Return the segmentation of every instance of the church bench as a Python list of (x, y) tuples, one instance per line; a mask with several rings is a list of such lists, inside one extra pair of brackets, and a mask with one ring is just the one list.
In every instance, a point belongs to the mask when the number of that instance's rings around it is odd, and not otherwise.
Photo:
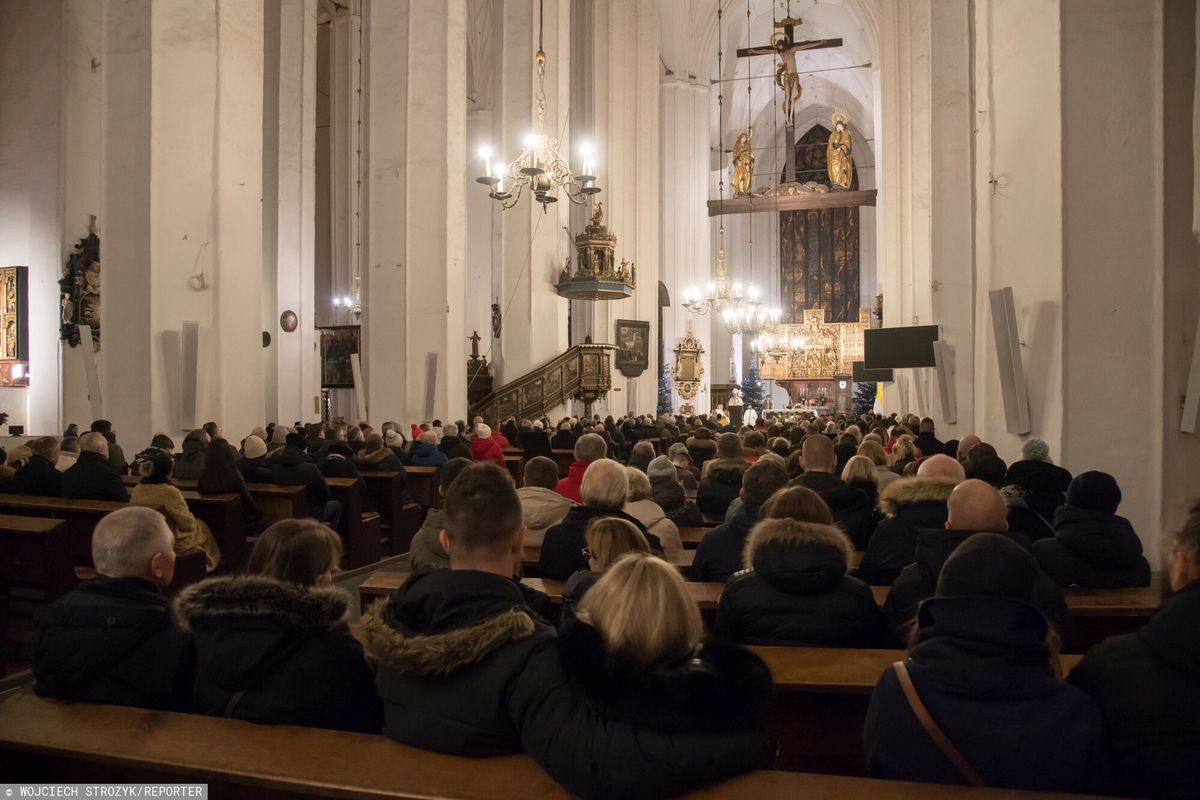
[[(289, 726), (262, 726), (237, 720), (123, 707), (60, 702), (16, 692), (0, 703), (0, 770), (8, 779), (28, 782), (207, 783), (212, 798), (270, 798), (280, 800), (335, 797), (345, 800), (421, 799), (499, 800), (514, 797), (536, 797), (542, 800), (566, 800), (571, 796), (526, 755), (474, 759), (418, 750), (376, 735)], [(967, 792), (976, 800), (1083, 800), (1077, 796), (943, 786), (774, 770), (751, 773), (689, 795), (697, 800), (754, 797), (760, 800), (844, 800), (849, 797), (870, 800), (955, 800)]]
[(381, 516), (375, 512), (363, 513), (363, 480), (359, 478), (326, 478), (332, 497), (341, 503), (342, 509), (339, 531), (343, 539), (345, 565), (350, 569), (378, 562), (382, 556), (381, 541)]
[(559, 469), (559, 479), (567, 477), (570, 465), (575, 461), (574, 453), (574, 449), (553, 449), (551, 452), (551, 457), (555, 462)]
[(439, 468), (430, 466), (407, 466), (406, 471), (408, 496), (416, 503), (426, 508), (441, 508), (441, 499), (438, 492), (439, 478)]
[(3, 665), (8, 659), (21, 664), (29, 660), (24, 648), (33, 638), (33, 614), (38, 606), (51, 602), (75, 587), (76, 581), (66, 523), (62, 520), (17, 516), (5, 514), (0, 516), (0, 613), (5, 621), (0, 630), (0, 678), (4, 672)]
[[(531, 577), (540, 576), (540, 546), (528, 545), (524, 547), (522, 559), (523, 573)], [(692, 565), (695, 555), (695, 551), (686, 549), (680, 553), (667, 558), (668, 561), (681, 569), (685, 569)]]
[(504, 455), (506, 467), (510, 473), (516, 486), (519, 488), (523, 485), (523, 473), (522, 471), (523, 457), (518, 455)]
[[(267, 525), (283, 519), (301, 518), (309, 515), (309, 506), (306, 486), (284, 486), (268, 483), (247, 483), (247, 489), (253, 497), (263, 515), (263, 524)], [(196, 479), (172, 479), (171, 483), (182, 490), (196, 490)], [(140, 476), (123, 476), (124, 483), (130, 488), (140, 482)]]
[(407, 552), (413, 536), (420, 527), (421, 517), (418, 505), (407, 500), (406, 491), (408, 470), (404, 472), (387, 471), (379, 472), (363, 472), (361, 475), (366, 493), (372, 499), (381, 519), (381, 527), (384, 538), (388, 541), (390, 553), (395, 554)]
[(113, 511), (127, 507), (128, 503), (99, 500), (84, 500), (9, 494), (0, 494), (0, 514), (46, 518), (63, 520), (66, 526), (67, 552), (73, 567), (75, 563), (91, 564), (91, 535), (95, 526), (102, 517)]
[[(192, 515), (206, 524), (212, 532), (221, 553), (221, 561), (217, 570), (222, 573), (241, 571), (247, 557), (245, 514), (240, 495), (231, 493), (217, 494), (201, 494), (196, 491), (196, 480), (171, 480), (172, 485), (179, 489), (185, 500)], [(122, 476), (123, 482), (131, 489), (140, 482), (140, 476)]]

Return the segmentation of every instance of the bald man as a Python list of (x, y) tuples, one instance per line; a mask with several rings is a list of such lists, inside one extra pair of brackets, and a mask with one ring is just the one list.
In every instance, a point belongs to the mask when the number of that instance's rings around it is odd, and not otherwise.
[(961, 462), (965, 462), (969, 455), (971, 450), (982, 441), (976, 434), (966, 434), (959, 442), (957, 450), (957, 459)]
[(792, 485), (804, 486), (820, 494), (830, 508), (836, 522), (851, 539), (856, 549), (862, 550), (866, 547), (874, 526), (873, 503), (866, 494), (843, 481), (834, 473), (836, 466), (836, 456), (833, 442), (825, 435), (817, 433), (806, 437), (802, 443), (800, 464), (805, 472), (792, 481)]
[[(960, 482), (952, 490), (947, 500), (947, 519), (942, 529), (928, 528), (919, 530), (916, 538), (915, 561), (902, 570), (884, 604), (883, 610), (894, 644), (904, 646), (921, 601), (933, 595), (942, 566), (960, 543), (979, 531), (1004, 534), (1027, 550), (1033, 550), (1030, 541), (1022, 534), (1008, 532), (1006, 504), (997, 491), (983, 481), (971, 479)], [(1040, 572), (1037, 587), (1037, 605), (1052, 625), (1061, 630), (1067, 620), (1067, 608), (1061, 589), (1044, 573)]]
[(862, 580), (874, 585), (892, 585), (903, 569), (914, 562), (918, 531), (925, 529), (940, 529), (945, 527), (948, 516), (947, 502), (954, 488), (965, 479), (964, 468), (954, 457), (938, 454), (925, 459), (921, 463), (916, 476), (894, 481), (880, 492), (878, 507), (887, 516), (876, 525), (857, 573)]

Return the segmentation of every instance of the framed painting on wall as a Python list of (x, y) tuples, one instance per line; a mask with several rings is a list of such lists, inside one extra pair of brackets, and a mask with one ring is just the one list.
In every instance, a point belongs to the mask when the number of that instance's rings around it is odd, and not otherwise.
[(0, 267), (0, 386), (25, 387), (29, 385), (27, 298), (27, 268), (23, 266)]
[(353, 388), (354, 384), (351, 356), (360, 352), (360, 326), (333, 326), (318, 329), (320, 337), (321, 367), (321, 388)]
[(650, 324), (646, 321), (617, 319), (615, 323), (615, 343), (617, 348), (614, 366), (627, 378), (635, 378), (648, 368)]

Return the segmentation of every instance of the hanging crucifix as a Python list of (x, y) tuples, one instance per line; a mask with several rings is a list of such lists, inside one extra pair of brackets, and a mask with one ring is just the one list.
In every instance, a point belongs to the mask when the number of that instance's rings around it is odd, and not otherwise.
[(769, 45), (739, 49), (737, 53), (738, 58), (765, 55), (779, 56), (774, 81), (783, 93), (782, 103), (785, 123), (785, 183), (796, 182), (794, 149), (795, 143), (794, 111), (802, 93), (795, 54), (802, 51), (842, 47), (843, 41), (840, 37), (796, 42), (794, 28), (802, 24), (801, 18), (794, 18), (790, 15), (773, 23), (775, 30), (771, 37)]

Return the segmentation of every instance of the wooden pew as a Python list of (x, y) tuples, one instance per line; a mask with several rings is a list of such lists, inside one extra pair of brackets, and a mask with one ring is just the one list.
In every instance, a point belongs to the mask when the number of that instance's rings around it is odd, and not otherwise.
[(440, 508), (442, 504), (440, 495), (437, 490), (439, 483), (439, 471), (438, 467), (422, 466), (410, 466), (406, 468), (408, 497), (421, 506), (427, 508)]
[(366, 493), (372, 498), (381, 518), (381, 527), (384, 537), (388, 542), (390, 553), (396, 554), (408, 552), (412, 537), (419, 530), (421, 518), (418, 506), (408, 500), (406, 495), (407, 471), (403, 472), (363, 472), (361, 475)]
[(41, 593), (48, 603), (75, 587), (75, 582), (71, 546), (67, 536), (67, 524), (62, 520), (2, 514), (0, 518), (0, 581), (10, 587), (29, 586)]
[(122, 502), (91, 500), (79, 500), (7, 494), (0, 494), (0, 514), (57, 519), (63, 520), (66, 526), (67, 551), (74, 564), (91, 564), (91, 534), (97, 522), (104, 516), (113, 511), (125, 508), (128, 504)]
[(567, 477), (570, 465), (574, 462), (575, 458), (573, 449), (553, 449), (551, 456), (558, 466), (560, 479)]
[[(265, 526), (283, 519), (303, 518), (310, 515), (310, 506), (308, 501), (307, 488), (303, 486), (283, 486), (267, 483), (248, 483), (247, 487), (263, 515), (263, 522)], [(196, 490), (196, 480), (173, 479), (171, 483), (182, 490)], [(140, 482), (140, 476), (123, 476), (124, 483), (130, 488)]]
[[(541, 576), (540, 563), (540, 546), (532, 545), (527, 545), (524, 549), (522, 560), (523, 574), (532, 577), (537, 577)], [(685, 550), (668, 559), (671, 563), (684, 570), (692, 565), (696, 550)]]
[(342, 513), (338, 531), (343, 538), (344, 560), (347, 568), (354, 568), (378, 562), (381, 557), (381, 517), (377, 512), (363, 513), (363, 480), (359, 478), (326, 478), (332, 497), (342, 504)]
[(511, 475), (516, 486), (519, 488), (523, 485), (523, 473), (522, 468), (523, 460), (523, 456), (519, 455), (510, 455), (506, 454), (505, 457), (506, 466)]
[[(212, 798), (271, 798), (277, 800), (336, 797), (345, 800), (431, 799), (504, 800), (514, 797), (566, 800), (571, 796), (526, 755), (470, 759), (415, 749), (376, 735), (289, 726), (263, 726), (237, 720), (123, 707), (60, 702), (16, 692), (0, 703), (0, 774), (11, 780), (52, 783), (206, 783)], [(931, 785), (783, 771), (762, 771), (745, 775), (689, 795), (697, 800), (720, 800), (749, 797), (759, 800), (957, 800), (969, 793), (973, 800), (1081, 800), (1080, 796)]]
[[(246, 538), (245, 512), (239, 494), (201, 494), (196, 491), (196, 480), (172, 480), (172, 484), (181, 491), (193, 516), (202, 521), (210, 528), (221, 552), (221, 561), (218, 567), (218, 573), (237, 572), (244, 567), (248, 553)], [(127, 475), (122, 477), (123, 482), (131, 489), (140, 482), (140, 476)]]

